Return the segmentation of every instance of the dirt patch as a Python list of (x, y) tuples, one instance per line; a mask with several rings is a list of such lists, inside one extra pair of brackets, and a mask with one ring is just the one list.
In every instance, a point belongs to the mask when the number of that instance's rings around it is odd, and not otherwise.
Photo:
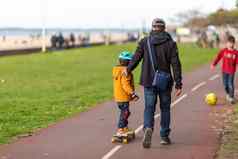
[(222, 116), (225, 117), (223, 129), (220, 133), (221, 133), (221, 144), (219, 150), (216, 155), (215, 159), (238, 159), (238, 108), (234, 107), (231, 107), (225, 111)]

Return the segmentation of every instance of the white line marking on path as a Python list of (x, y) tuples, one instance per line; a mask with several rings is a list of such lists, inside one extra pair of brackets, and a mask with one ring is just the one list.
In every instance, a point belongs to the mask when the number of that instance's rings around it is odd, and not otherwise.
[(221, 75), (217, 74), (208, 79), (211, 81), (212, 81), (220, 77), (220, 76)]
[(206, 83), (205, 81), (200, 83), (199, 84), (192, 88), (191, 92), (193, 92), (197, 90), (201, 87), (207, 84)]
[[(118, 150), (122, 148), (122, 145), (118, 145), (116, 146), (104, 156), (103, 155), (102, 159), (108, 159), (114, 155), (112, 154), (115, 154)], [(176, 100), (171, 104), (171, 108), (175, 107), (175, 105), (179, 103), (181, 101), (189, 95), (187, 94), (185, 94)], [(143, 129), (143, 125), (141, 125), (135, 130), (135, 134), (137, 134)], [(156, 114), (154, 117), (156, 120), (156, 118), (160, 117), (160, 114)]]
[(172, 108), (182, 100), (188, 96), (188, 94), (185, 94), (179, 98), (172, 103), (171, 106)]
[(122, 147), (122, 145), (118, 145), (116, 146), (109, 152), (104, 156), (103, 155), (102, 159), (108, 159), (116, 152)]
[(143, 125), (141, 125), (135, 130), (135, 134), (137, 134), (143, 129)]

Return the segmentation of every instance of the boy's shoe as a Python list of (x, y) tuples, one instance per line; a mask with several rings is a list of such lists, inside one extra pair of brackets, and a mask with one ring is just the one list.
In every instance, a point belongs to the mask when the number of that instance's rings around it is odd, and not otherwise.
[(124, 136), (125, 134), (124, 129), (123, 128), (119, 128), (117, 131), (116, 136)]
[(230, 95), (226, 95), (226, 99), (231, 105), (232, 103), (232, 105), (236, 103), (236, 99), (233, 97), (228, 96)]
[(161, 139), (160, 144), (163, 145), (170, 145), (171, 143), (171, 141), (169, 137), (161, 137)]
[(127, 127), (126, 127), (124, 128), (123, 129), (124, 133), (127, 133), (131, 131), (131, 129)]
[(230, 101), (230, 97), (227, 93), (226, 95), (226, 99), (229, 103)]
[(229, 102), (231, 104), (235, 104), (235, 102), (234, 98), (233, 98), (228, 95), (226, 95), (226, 99), (228, 103)]
[(143, 147), (146, 148), (150, 148), (151, 147), (151, 143), (152, 135), (153, 132), (151, 128), (146, 128), (145, 131), (143, 141)]
[(230, 102), (232, 105), (236, 103), (236, 102), (235, 98), (231, 98), (231, 101)]

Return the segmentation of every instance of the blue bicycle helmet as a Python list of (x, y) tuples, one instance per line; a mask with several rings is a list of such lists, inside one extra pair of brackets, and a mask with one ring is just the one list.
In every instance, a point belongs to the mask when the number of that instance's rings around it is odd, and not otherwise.
[(120, 53), (119, 58), (119, 59), (126, 60), (131, 60), (132, 58), (132, 53), (128, 51), (124, 51)]

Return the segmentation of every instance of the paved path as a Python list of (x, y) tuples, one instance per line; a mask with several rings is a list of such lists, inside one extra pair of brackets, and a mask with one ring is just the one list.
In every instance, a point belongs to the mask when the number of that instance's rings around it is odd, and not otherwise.
[(138, 89), (141, 97), (140, 101), (131, 105), (132, 116), (130, 118), (130, 127), (136, 129), (137, 137), (134, 141), (127, 145), (113, 144), (110, 142), (112, 134), (116, 131), (117, 113), (116, 105), (112, 101), (101, 104), (87, 112), (82, 113), (71, 118), (44, 129), (30, 137), (21, 139), (16, 142), (9, 145), (0, 146), (0, 159), (102, 159), (120, 159), (118, 158), (129, 159), (133, 158), (140, 159), (172, 159), (176, 158), (185, 159), (212, 159), (216, 153), (219, 143), (219, 135), (214, 129), (218, 129), (222, 127), (222, 121), (216, 119), (217, 124), (214, 122), (216, 117), (212, 113), (224, 108), (224, 104), (221, 100), (217, 107), (213, 108), (208, 106), (204, 103), (204, 95), (211, 91), (216, 92), (220, 98), (224, 95), (219, 71), (210, 72), (209, 66), (204, 66), (195, 71), (184, 75), (184, 94), (178, 98), (173, 98), (172, 111), (172, 132), (171, 136), (173, 143), (171, 146), (160, 146), (159, 127), (159, 109), (157, 110), (156, 121), (156, 126), (151, 149), (143, 149), (141, 143), (143, 135), (142, 130), (144, 102), (143, 99), (142, 88)]

